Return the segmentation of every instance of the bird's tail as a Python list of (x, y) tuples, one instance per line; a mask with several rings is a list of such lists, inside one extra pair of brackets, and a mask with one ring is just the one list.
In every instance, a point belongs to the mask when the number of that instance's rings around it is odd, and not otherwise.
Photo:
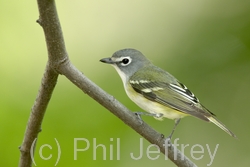
[(230, 130), (221, 122), (213, 116), (211, 116), (206, 118), (210, 119), (208, 120), (218, 126), (220, 128), (231, 136), (235, 138), (237, 138), (235, 134)]

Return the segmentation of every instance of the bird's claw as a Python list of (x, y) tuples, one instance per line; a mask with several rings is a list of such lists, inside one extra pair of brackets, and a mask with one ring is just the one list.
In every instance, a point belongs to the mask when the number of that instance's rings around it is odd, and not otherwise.
[(135, 112), (135, 114), (138, 118), (141, 125), (143, 124), (143, 121), (141, 117), (142, 113), (140, 112)]

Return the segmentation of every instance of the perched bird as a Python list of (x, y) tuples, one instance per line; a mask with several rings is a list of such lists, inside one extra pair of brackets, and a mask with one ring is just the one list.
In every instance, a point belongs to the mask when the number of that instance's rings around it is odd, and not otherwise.
[(134, 49), (123, 49), (116, 52), (109, 58), (104, 58), (99, 61), (104, 63), (111, 64), (116, 70), (122, 79), (125, 90), (129, 98), (139, 106), (139, 107), (148, 112), (149, 113), (141, 112), (136, 113), (139, 117), (144, 113), (151, 116), (155, 117), (157, 119), (167, 118), (175, 120), (175, 125), (172, 131), (168, 137), (171, 138), (176, 127), (182, 118), (186, 116), (191, 115), (202, 120), (213, 123), (233, 137), (237, 136), (231, 131), (221, 122), (215, 117), (215, 115), (202, 105), (197, 98), (185, 85), (180, 82), (173, 76), (169, 73), (154, 65), (139, 51)]

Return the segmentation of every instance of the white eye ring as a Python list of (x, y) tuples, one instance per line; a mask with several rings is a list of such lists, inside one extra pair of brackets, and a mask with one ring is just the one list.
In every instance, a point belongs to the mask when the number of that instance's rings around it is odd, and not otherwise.
[(129, 57), (123, 57), (121, 61), (120, 60), (120, 64), (123, 66), (126, 66), (130, 64), (132, 61), (133, 60)]

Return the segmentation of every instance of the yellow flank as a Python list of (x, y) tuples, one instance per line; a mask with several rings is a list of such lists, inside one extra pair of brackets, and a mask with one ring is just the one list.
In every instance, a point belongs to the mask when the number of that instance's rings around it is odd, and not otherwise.
[(163, 117), (171, 119), (175, 119), (182, 118), (186, 116), (188, 116), (188, 114), (186, 114), (177, 110), (171, 108), (158, 103), (147, 99), (142, 95), (138, 93), (132, 88), (130, 84), (125, 84), (126, 88), (125, 89), (127, 94), (130, 99), (134, 102), (141, 108), (146, 111), (150, 113), (154, 113), (155, 114), (159, 113), (163, 114), (163, 116), (159, 118), (154, 117), (156, 118), (154, 119), (163, 120)]

